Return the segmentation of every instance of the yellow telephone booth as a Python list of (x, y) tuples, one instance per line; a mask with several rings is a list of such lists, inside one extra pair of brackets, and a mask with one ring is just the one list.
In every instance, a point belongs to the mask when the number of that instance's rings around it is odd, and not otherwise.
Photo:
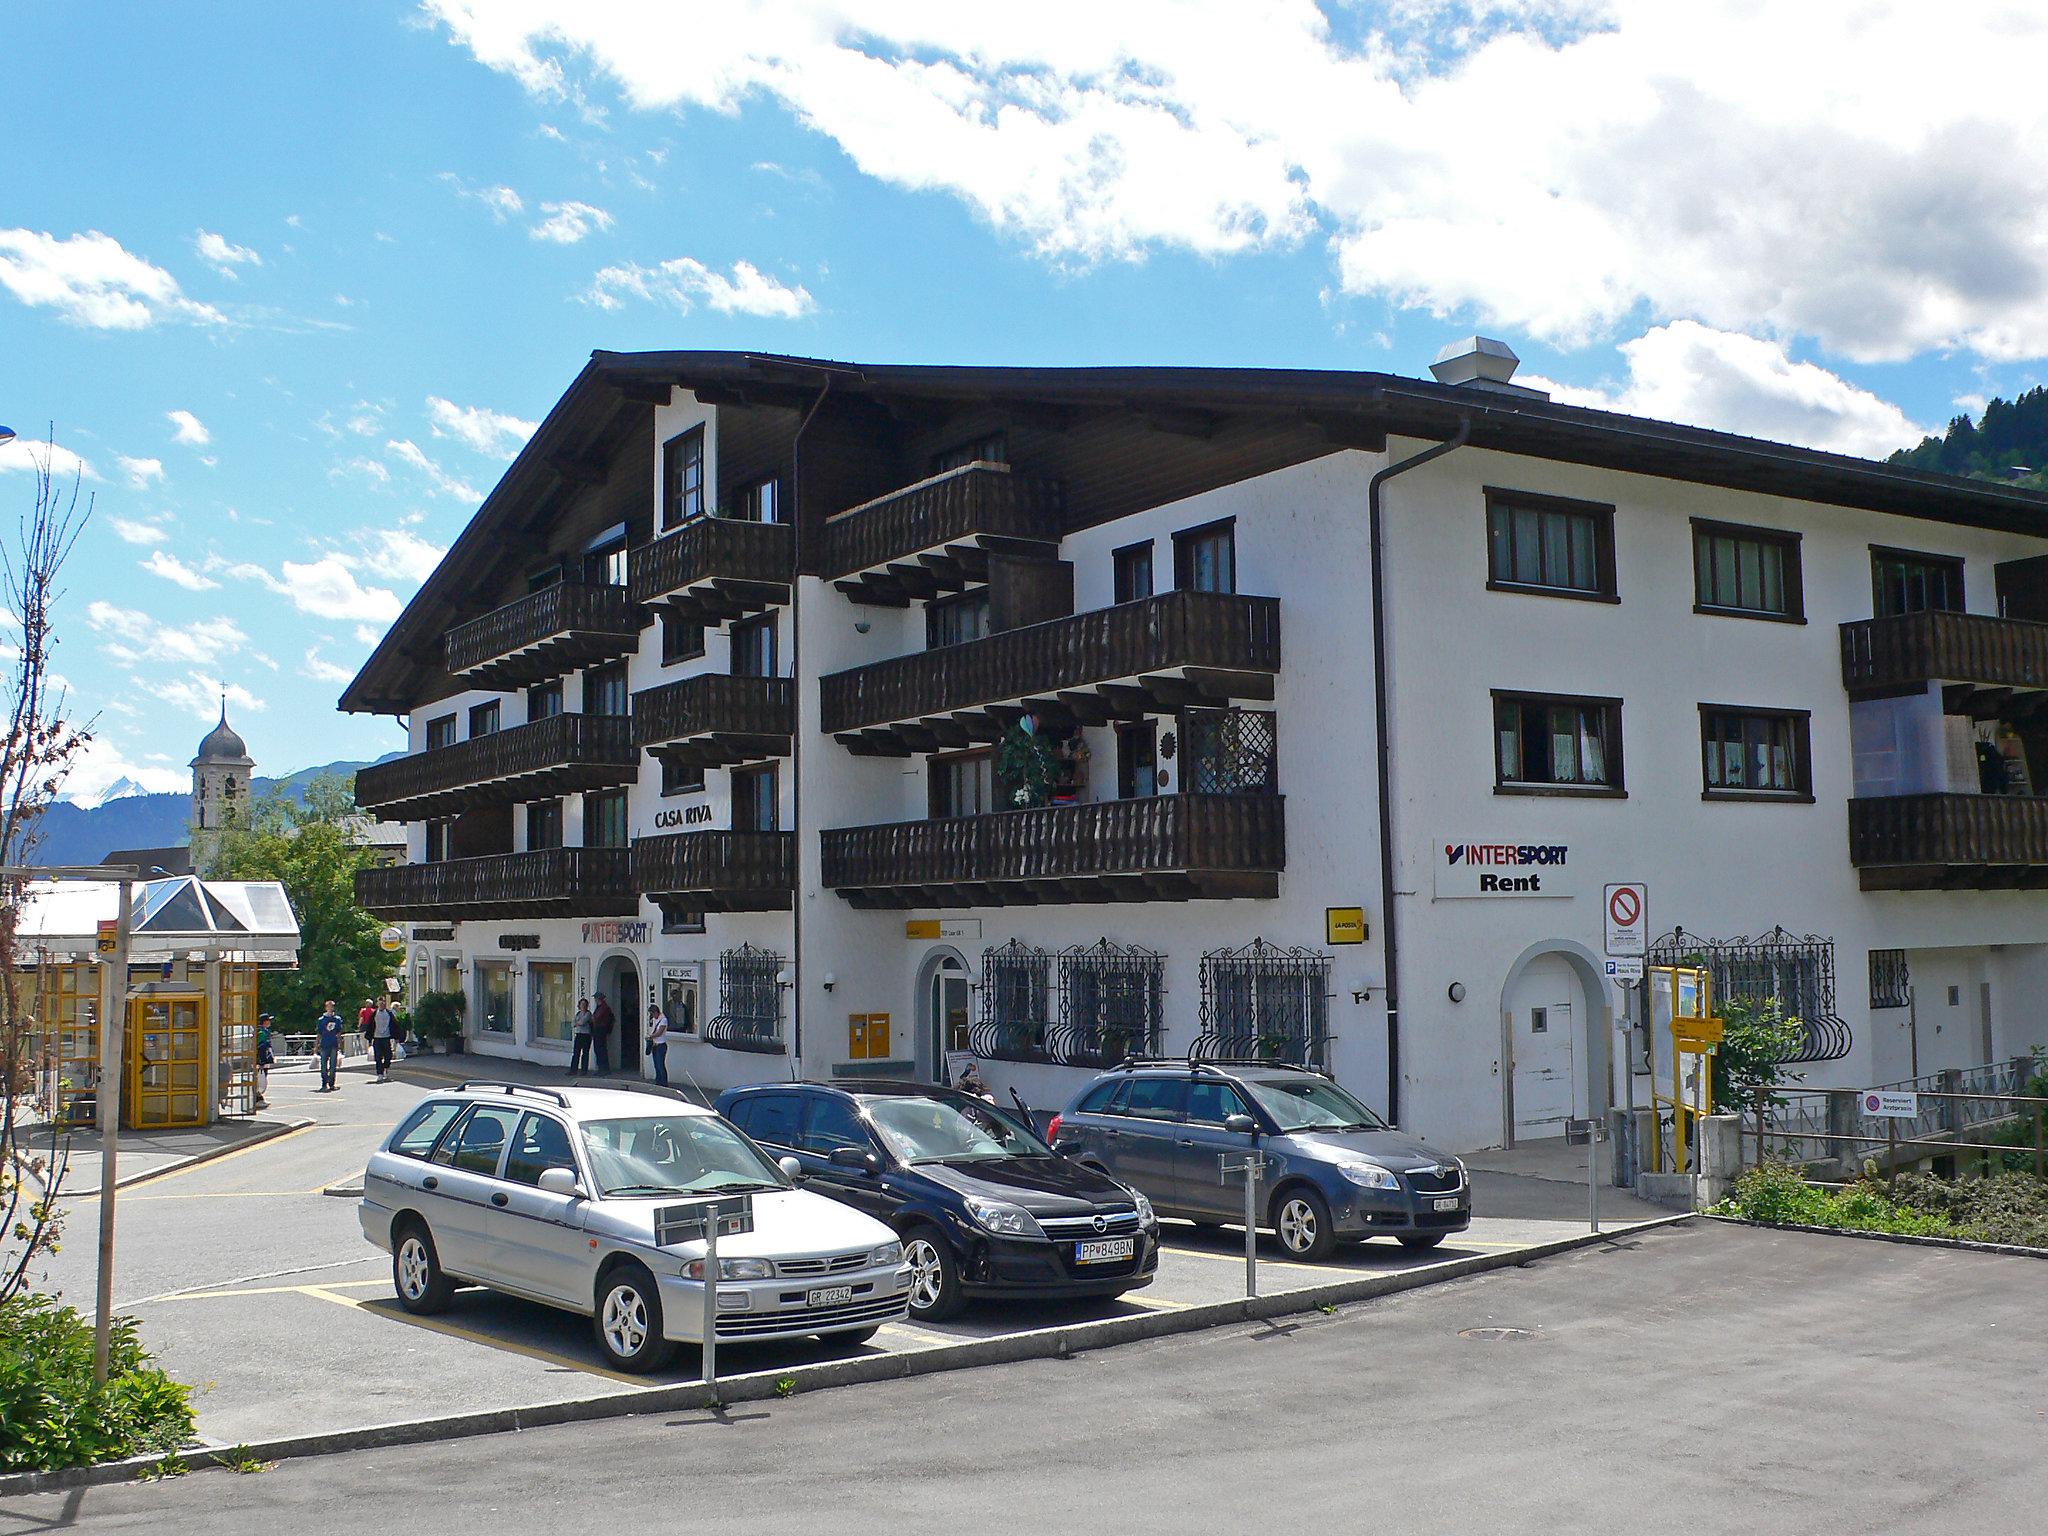
[(203, 994), (188, 996), (149, 996), (131, 1002), (128, 1027), (129, 1121), (137, 1129), (197, 1126), (209, 1120), (205, 1070), (205, 1046), (208, 1038), (206, 1000)]

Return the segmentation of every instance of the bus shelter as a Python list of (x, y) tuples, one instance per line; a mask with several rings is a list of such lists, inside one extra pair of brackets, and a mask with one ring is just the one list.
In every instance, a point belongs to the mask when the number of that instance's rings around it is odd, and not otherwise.
[(16, 1004), (35, 1020), (39, 1095), (55, 1123), (84, 1126), (97, 1123), (101, 1087), (100, 1022), (125, 994), (128, 1009), (120, 1102), (124, 1129), (202, 1126), (220, 1117), (253, 1114), (255, 1105), (257, 989), (260, 971), (297, 967), (300, 935), (296, 919), (280, 882), (210, 881), (189, 875), (135, 882), (131, 890), (130, 966), (125, 988), (114, 974), (113, 947), (120, 888), (114, 881), (33, 881), (25, 888), (17, 924)]

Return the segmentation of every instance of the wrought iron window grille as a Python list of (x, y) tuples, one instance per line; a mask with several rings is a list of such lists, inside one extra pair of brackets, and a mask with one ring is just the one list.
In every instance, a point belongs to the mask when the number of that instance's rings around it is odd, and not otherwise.
[(1164, 956), (1145, 948), (1116, 945), (1105, 937), (1092, 946), (1070, 948), (1058, 956), (1060, 1023), (1047, 1034), (1047, 1045), (1054, 1060), (1063, 1065), (1106, 1068), (1133, 1056), (1158, 1054), (1163, 1036)]
[(1196, 1058), (1262, 1059), (1326, 1067), (1333, 1038), (1329, 1032), (1328, 1005), (1333, 956), (1318, 950), (1278, 946), (1259, 938), (1240, 948), (1211, 951), (1201, 957), (1201, 1031), (1189, 1056)]
[(1047, 1042), (1051, 1029), (1051, 952), (1013, 939), (1002, 946), (984, 950), (978, 994), (979, 1018), (970, 1031), (970, 1049), (980, 1059), (1025, 1062), (1049, 1062), (1055, 1059)]
[(1692, 966), (1710, 971), (1716, 1007), (1733, 997), (1754, 1002), (1776, 999), (1784, 1013), (1799, 1020), (1803, 1033), (1802, 1042), (1786, 1063), (1819, 1063), (1846, 1058), (1854, 1040), (1849, 1026), (1836, 1012), (1834, 940), (1816, 935), (1796, 936), (1777, 926), (1766, 935), (1719, 940), (1707, 938), (1676, 928), (1650, 946), (1649, 963), (1655, 966)]
[(1869, 1005), (1872, 1009), (1908, 1007), (1911, 1003), (1910, 972), (1906, 951), (1901, 949), (1869, 950)]
[(783, 1054), (787, 1050), (781, 1035), (782, 989), (780, 974), (786, 962), (784, 957), (746, 943), (719, 955), (720, 1012), (706, 1023), (702, 1034), (706, 1042), (721, 1048), (767, 1054)]

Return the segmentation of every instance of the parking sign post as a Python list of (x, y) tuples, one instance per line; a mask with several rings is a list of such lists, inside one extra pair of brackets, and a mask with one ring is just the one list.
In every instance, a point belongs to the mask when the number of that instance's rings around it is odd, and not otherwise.
[(1598, 1162), (1600, 1143), (1605, 1140), (1605, 1128), (1598, 1118), (1580, 1119), (1567, 1119), (1565, 1127), (1567, 1145), (1585, 1145), (1588, 1149), (1589, 1222), (1591, 1233), (1600, 1233)]
[(703, 1306), (701, 1332), (702, 1379), (711, 1392), (714, 1404), (718, 1401), (716, 1350), (717, 1287), (722, 1279), (717, 1243), (721, 1230), (727, 1235), (742, 1235), (754, 1231), (754, 1214), (751, 1194), (733, 1197), (703, 1199), (666, 1208), (656, 1216), (656, 1243), (662, 1247), (701, 1239), (706, 1244), (702, 1265)]
[(1257, 1297), (1257, 1186), (1260, 1173), (1264, 1170), (1265, 1160), (1259, 1150), (1259, 1134), (1257, 1122), (1250, 1116), (1241, 1114), (1228, 1117), (1224, 1126), (1226, 1130), (1250, 1136), (1249, 1151), (1243, 1155), (1219, 1154), (1219, 1180), (1227, 1183), (1233, 1173), (1242, 1172), (1245, 1185), (1244, 1219), (1246, 1264), (1246, 1295)]
[(701, 1357), (703, 1381), (709, 1389), (714, 1403), (718, 1400), (715, 1324), (716, 1320), (716, 1291), (721, 1278), (717, 1240), (719, 1223), (714, 1208), (704, 1221), (706, 1249), (704, 1263), (703, 1305)]

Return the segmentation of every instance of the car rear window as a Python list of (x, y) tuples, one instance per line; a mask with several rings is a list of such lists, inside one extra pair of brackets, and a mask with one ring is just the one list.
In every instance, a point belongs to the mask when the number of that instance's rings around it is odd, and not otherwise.
[(1107, 1112), (1108, 1105), (1118, 1089), (1124, 1086), (1124, 1081), (1112, 1080), (1097, 1084), (1086, 1092), (1076, 1106), (1076, 1112), (1097, 1113)]
[(424, 1158), (429, 1153), (447, 1125), (462, 1108), (461, 1101), (444, 1101), (430, 1100), (418, 1106), (393, 1135), (389, 1150), (405, 1155)]

